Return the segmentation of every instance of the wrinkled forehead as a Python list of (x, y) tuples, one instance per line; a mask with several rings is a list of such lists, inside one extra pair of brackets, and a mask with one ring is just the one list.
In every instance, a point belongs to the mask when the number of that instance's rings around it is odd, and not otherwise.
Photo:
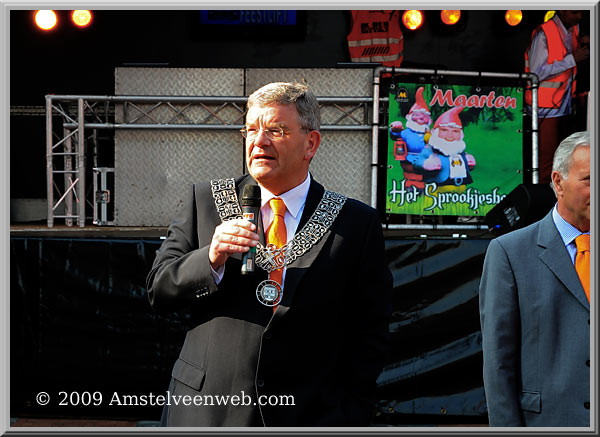
[(569, 174), (575, 166), (577, 171), (585, 171), (590, 172), (590, 149), (589, 145), (582, 144), (577, 146), (571, 154), (567, 163), (567, 170)]
[(249, 107), (246, 116), (246, 124), (265, 124), (287, 126), (299, 122), (299, 116), (295, 104), (254, 104)]

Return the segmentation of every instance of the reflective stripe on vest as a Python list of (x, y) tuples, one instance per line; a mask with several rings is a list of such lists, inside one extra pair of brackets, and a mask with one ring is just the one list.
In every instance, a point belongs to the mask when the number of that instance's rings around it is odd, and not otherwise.
[(390, 38), (386, 39), (382, 38), (375, 38), (371, 39), (367, 39), (359, 41), (348, 41), (349, 47), (357, 47), (366, 46), (374, 44), (398, 44), (403, 40), (396, 38)]
[(347, 38), (351, 62), (380, 62), (384, 65), (399, 67), (403, 59), (403, 37), (400, 25), (400, 11), (386, 11), (352, 10), (352, 28)]
[[(554, 76), (547, 78), (539, 83), (538, 92), (538, 107), (543, 108), (556, 108), (560, 107), (563, 101), (568, 82), (572, 75), (571, 97), (575, 96), (576, 80), (576, 66)], [(532, 34), (532, 42), (536, 33), (543, 30), (546, 36), (548, 51), (548, 56), (547, 63), (552, 64), (553, 62), (562, 60), (567, 55), (567, 49), (564, 45), (557, 25), (553, 20), (549, 20), (536, 28)], [(575, 50), (578, 46), (578, 28), (576, 25), (573, 30), (572, 41), (572, 49)], [(530, 72), (529, 52), (531, 44), (525, 52), (525, 72)], [(528, 87), (525, 92), (525, 103), (531, 106), (532, 102), (532, 96), (531, 89)]]

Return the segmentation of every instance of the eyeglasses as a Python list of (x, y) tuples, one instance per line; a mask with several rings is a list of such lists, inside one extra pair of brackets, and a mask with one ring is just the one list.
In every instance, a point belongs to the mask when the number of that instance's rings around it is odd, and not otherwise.
[[(261, 129), (270, 140), (278, 139), (283, 138), (285, 134), (292, 133), (296, 131), (286, 131), (281, 127), (256, 128), (252, 127), (253, 128), (244, 128), (240, 129), (242, 136), (247, 139), (253, 139), (258, 136)], [(298, 129), (307, 131), (307, 128), (302, 128)]]

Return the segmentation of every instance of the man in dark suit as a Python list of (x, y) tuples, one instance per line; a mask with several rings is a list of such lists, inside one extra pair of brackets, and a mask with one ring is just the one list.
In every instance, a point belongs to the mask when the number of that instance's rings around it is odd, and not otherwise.
[(564, 139), (556, 150), (553, 163), (552, 185), (557, 196), (557, 203), (550, 213), (534, 224), (492, 240), (487, 250), (480, 287), (480, 312), (482, 335), (484, 383), (490, 426), (535, 426), (586, 427), (590, 425), (590, 290), (589, 267), (590, 193), (590, 132), (578, 132)]
[[(182, 214), (170, 225), (167, 238), (159, 250), (147, 281), (150, 302), (155, 309), (188, 308), (195, 326), (187, 334), (180, 356), (173, 368), (169, 391), (171, 402), (163, 411), (162, 424), (169, 426), (367, 426), (373, 412), (375, 382), (385, 362), (389, 325), (391, 276), (385, 261), (383, 235), (377, 211), (358, 201), (325, 190), (309, 173), (309, 165), (320, 144), (320, 111), (315, 95), (302, 84), (272, 83), (249, 96), (245, 127), (241, 132), (246, 139), (245, 153), (249, 176), (193, 185)], [(240, 217), (238, 198), (247, 184), (259, 184), (262, 202), (257, 227)], [(270, 274), (260, 269), (254, 276), (240, 274), (242, 254), (257, 249), (257, 258), (282, 262)], [(287, 241), (282, 253), (275, 250)]]

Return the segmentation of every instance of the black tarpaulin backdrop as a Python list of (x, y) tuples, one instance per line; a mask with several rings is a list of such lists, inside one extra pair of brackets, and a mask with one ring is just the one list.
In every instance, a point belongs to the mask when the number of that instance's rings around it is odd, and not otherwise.
[[(161, 241), (157, 239), (105, 239), (13, 237), (11, 241), (11, 359), (10, 372), (11, 392), (10, 417), (75, 417), (141, 420), (160, 420), (161, 407), (118, 405), (125, 395), (163, 395), (168, 387), (170, 373), (189, 324), (187, 314), (158, 314), (151, 309), (145, 292), (145, 279)], [(378, 379), (379, 391), (376, 424), (397, 424), (487, 423), (481, 375), (482, 360), (478, 310), (478, 286), (488, 239), (388, 239), (385, 246), (394, 278), (393, 317), (390, 327), (393, 343), (388, 364)], [(46, 406), (37, 405), (36, 394), (47, 391), (52, 401)]]

